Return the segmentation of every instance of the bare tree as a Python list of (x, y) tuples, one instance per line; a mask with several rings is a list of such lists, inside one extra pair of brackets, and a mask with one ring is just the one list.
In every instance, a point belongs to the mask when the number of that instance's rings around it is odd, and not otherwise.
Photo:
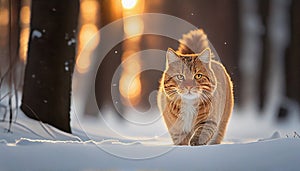
[(66, 1), (54, 0), (48, 1), (32, 0), (31, 32), (29, 42), (28, 57), (25, 72), (22, 103), (21, 108), (28, 117), (50, 124), (66, 132), (71, 132), (70, 123), (70, 106), (71, 84), (72, 76), (74, 65), (76, 41), (76, 33), (78, 20), (79, 6), (79, 0), (64, 0)]
[[(0, 95), (0, 110), (2, 107), (4, 112), (3, 116), (2, 121), (6, 121), (7, 114), (9, 114), (9, 122), (8, 131), (10, 133), (13, 116), (18, 110), (12, 110), (18, 108), (18, 96), (17, 89), (19, 84), (18, 80), (19, 68), (21, 63), (19, 59), (18, 53), (19, 45), (19, 37), (20, 39), (19, 32), (20, 32), (19, 25), (19, 18), (21, 2), (17, 0), (11, 0), (7, 2), (7, 8), (9, 12), (7, 27), (7, 34), (6, 32), (7, 38), (7, 54), (4, 53), (0, 66), (0, 90), (1, 88)], [(1, 103), (1, 101), (6, 98), (8, 99), (8, 107)], [(3, 96), (1, 96), (3, 89), (4, 83), (7, 87)]]

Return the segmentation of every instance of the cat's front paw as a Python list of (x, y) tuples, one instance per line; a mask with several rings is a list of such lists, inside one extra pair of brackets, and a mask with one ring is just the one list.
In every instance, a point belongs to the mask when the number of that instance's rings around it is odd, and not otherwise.
[(185, 133), (172, 133), (172, 138), (175, 146), (176, 145), (188, 145), (190, 137), (190, 135)]
[(196, 136), (192, 137), (189, 143), (190, 146), (196, 146), (207, 145), (207, 141), (204, 141), (202, 140), (198, 137), (194, 137)]
[(201, 143), (194, 141), (193, 141), (188, 144), (191, 146), (198, 146), (207, 145), (205, 143)]

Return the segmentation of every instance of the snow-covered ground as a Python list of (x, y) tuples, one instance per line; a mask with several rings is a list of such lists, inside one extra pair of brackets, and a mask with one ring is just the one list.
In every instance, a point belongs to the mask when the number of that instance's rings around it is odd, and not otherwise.
[(107, 118), (103, 119), (72, 117), (73, 135), (62, 132), (48, 125), (27, 118), (24, 114), (20, 113), (18, 117), (17, 122), (13, 124), (11, 133), (7, 133), (6, 129), (8, 126), (8, 122), (0, 122), (0, 171), (21, 170), (131, 170), (196, 170), (299, 170), (300, 166), (300, 139), (293, 131), (300, 132), (299, 125), (290, 121), (288, 125), (276, 126), (264, 118), (256, 118), (249, 114), (240, 115), (234, 114), (230, 123), (224, 144), (218, 145), (193, 147), (185, 146), (173, 146), (169, 137), (160, 119), (157, 119), (155, 123), (142, 125), (123, 123), (118, 122), (113, 118)]

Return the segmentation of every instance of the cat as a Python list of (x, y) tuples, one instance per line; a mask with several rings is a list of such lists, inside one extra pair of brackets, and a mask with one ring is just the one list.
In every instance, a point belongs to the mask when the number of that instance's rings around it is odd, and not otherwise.
[(179, 40), (180, 44), (178, 50), (168, 49), (166, 55), (166, 68), (162, 76), (158, 93), (157, 100), (158, 107), (164, 119), (166, 126), (175, 145), (188, 145), (195, 146), (199, 145), (220, 144), (223, 139), (233, 108), (234, 99), (233, 98), (233, 91), (231, 79), (223, 65), (214, 59), (214, 55), (211, 51), (206, 34), (202, 29), (197, 29), (183, 35), (182, 39)]

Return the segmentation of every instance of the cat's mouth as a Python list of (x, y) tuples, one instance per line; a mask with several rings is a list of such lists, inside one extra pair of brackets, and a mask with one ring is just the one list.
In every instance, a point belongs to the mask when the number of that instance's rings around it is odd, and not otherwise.
[(189, 91), (186, 92), (181, 95), (183, 97), (181, 98), (188, 99), (195, 99), (199, 97), (200, 96), (196, 93)]

